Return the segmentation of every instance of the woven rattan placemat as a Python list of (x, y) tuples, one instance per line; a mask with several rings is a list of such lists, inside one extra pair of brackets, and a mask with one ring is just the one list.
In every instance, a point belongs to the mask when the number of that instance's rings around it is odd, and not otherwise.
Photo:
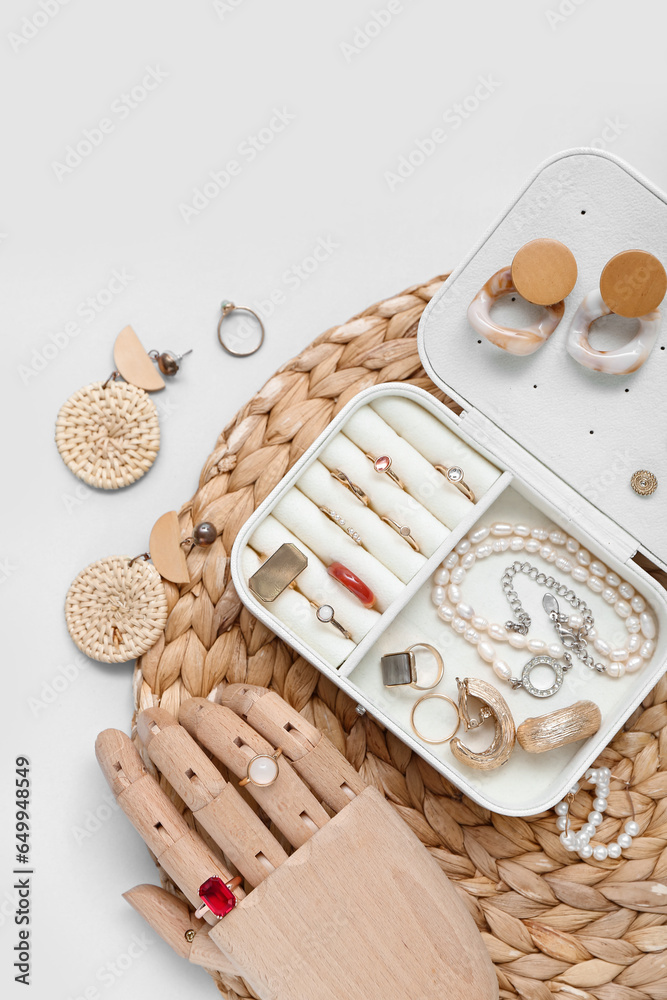
[[(319, 337), (297, 357), (283, 366), (223, 430), (205, 463), (196, 494), (178, 513), (184, 537), (198, 521), (213, 521), (221, 535), (210, 549), (194, 548), (187, 559), (192, 583), (181, 587), (165, 582), (169, 608), (166, 630), (156, 646), (137, 662), (134, 699), (138, 710), (158, 703), (173, 714), (189, 696), (214, 696), (217, 685), (240, 681), (274, 688), (331, 739), (368, 781), (380, 789), (443, 867), (473, 915), (496, 966), (502, 997), (620, 1000), (667, 999), (667, 770), (667, 678), (663, 678), (599, 759), (630, 784), (632, 801), (642, 832), (619, 861), (577, 862), (560, 844), (553, 811), (526, 820), (495, 815), (472, 802), (368, 715), (360, 718), (351, 699), (251, 616), (239, 601), (230, 578), (229, 560), (232, 544), (241, 525), (336, 414), (360, 389), (396, 379), (419, 385), (454, 407), (430, 381), (420, 365), (416, 336), (420, 313), (445, 280), (442, 276), (375, 305)], [(613, 782), (600, 839), (609, 842), (632, 811), (629, 795), (619, 779)], [(221, 992), (231, 1000), (253, 996), (243, 982), (212, 974)], [(161, 870), (163, 885), (175, 890)]]

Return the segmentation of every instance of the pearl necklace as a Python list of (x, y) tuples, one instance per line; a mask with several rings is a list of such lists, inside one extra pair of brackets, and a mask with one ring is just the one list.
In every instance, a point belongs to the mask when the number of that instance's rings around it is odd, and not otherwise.
[(609, 782), (612, 776), (609, 768), (603, 767), (596, 769), (588, 769), (583, 777), (595, 784), (596, 796), (593, 801), (593, 810), (589, 812), (587, 822), (575, 833), (570, 826), (569, 815), (570, 800), (580, 788), (578, 783), (573, 786), (567, 797), (555, 806), (557, 817), (556, 825), (560, 832), (560, 841), (568, 851), (578, 853), (581, 859), (586, 860), (592, 857), (600, 862), (607, 858), (618, 859), (623, 849), (631, 846), (633, 837), (639, 833), (640, 829), (639, 825), (634, 819), (626, 821), (623, 832), (618, 834), (616, 841), (607, 845), (597, 844), (594, 848), (590, 846), (590, 841), (595, 835), (597, 827), (602, 823), (609, 793)]
[[(496, 522), (489, 527), (476, 527), (454, 547), (434, 575), (431, 598), (440, 619), (476, 648), (481, 659), (490, 665), (498, 678), (512, 684), (512, 670), (500, 657), (491, 641), (506, 642), (515, 649), (526, 649), (535, 655), (546, 654), (554, 659), (565, 656), (559, 643), (548, 644), (540, 639), (529, 639), (526, 635), (500, 624), (490, 623), (462, 599), (461, 586), (467, 573), (476, 562), (496, 553), (525, 551), (530, 554), (538, 554), (562, 573), (569, 573), (577, 583), (584, 584), (612, 607), (624, 623), (629, 637), (624, 648), (615, 648), (598, 636), (594, 628), (589, 628), (587, 634), (598, 654), (609, 661), (605, 664), (597, 664), (595, 668), (613, 678), (637, 672), (652, 655), (655, 648), (656, 624), (642, 596), (636, 593), (633, 587), (595, 558), (573, 538), (556, 528), (531, 528), (525, 525)], [(584, 617), (575, 613), (568, 616), (568, 628), (575, 631), (584, 627)]]

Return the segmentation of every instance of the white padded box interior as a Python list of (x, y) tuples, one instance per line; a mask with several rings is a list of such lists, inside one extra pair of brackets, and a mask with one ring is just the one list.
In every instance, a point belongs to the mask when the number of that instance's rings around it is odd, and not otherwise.
[[(474, 800), (496, 812), (529, 816), (552, 806), (583, 773), (664, 672), (667, 649), (667, 599), (663, 590), (631, 559), (640, 547), (663, 567), (667, 556), (667, 521), (660, 517), (660, 489), (651, 497), (638, 497), (628, 485), (635, 469), (650, 468), (667, 489), (667, 449), (661, 436), (666, 414), (664, 333), (643, 368), (629, 377), (605, 376), (579, 367), (564, 350), (565, 329), (581, 297), (596, 285), (606, 260), (623, 249), (642, 247), (667, 262), (667, 206), (664, 196), (615, 157), (592, 150), (572, 150), (545, 163), (427, 307), (420, 326), (420, 354), (432, 378), (464, 408), (459, 417), (421, 389), (392, 383), (363, 391), (344, 408), (246, 523), (233, 546), (232, 572), (239, 595), (253, 613)], [(431, 600), (432, 577), (440, 562), (472, 528), (499, 520), (542, 527), (553, 524), (569, 533), (644, 596), (659, 625), (655, 654), (640, 672), (617, 679), (594, 674), (577, 660), (557, 695), (544, 701), (503, 685), (470, 645), (439, 620)], [(592, 699), (602, 710), (602, 727), (591, 739), (540, 755), (527, 754), (517, 745), (507, 765), (485, 773), (458, 763), (447, 745), (426, 745), (410, 730), (410, 710), (420, 691), (383, 687), (379, 658), (420, 641), (433, 643), (444, 654), (445, 674), (436, 691), (456, 700), (456, 677), (480, 676), (499, 686), (517, 723), (582, 699)], [(508, 355), (477, 336), (467, 323), (466, 306), (491, 274), (509, 263), (523, 242), (548, 235), (567, 243), (577, 258), (579, 277), (560, 326), (542, 349), (527, 359)], [(300, 545), (312, 562), (297, 583), (302, 593), (287, 590), (274, 604), (262, 604), (249, 589), (247, 579), (282, 539)], [(474, 566), (465, 581), (465, 597), (478, 613), (500, 623), (509, 616), (499, 579), (513, 556), (505, 552)], [(332, 557), (352, 561), (360, 575), (372, 573), (379, 599), (374, 610), (349, 614), (350, 599), (325, 571)], [(411, 528), (422, 552), (401, 551), (401, 539), (328, 474), (339, 467), (370, 494), (382, 513)], [(474, 506), (442, 491), (442, 479), (431, 466), (459, 464), (480, 498)], [(518, 585), (537, 638), (554, 641), (540, 603), (542, 592), (526, 579)], [(583, 587), (602, 633), (622, 645), (622, 625), (611, 608)], [(396, 455), (409, 493), (376, 474), (363, 453)], [(333, 603), (339, 618), (348, 613), (351, 641), (316, 619), (309, 601)], [(630, 335), (633, 321), (601, 321), (592, 344), (607, 349)], [(364, 553), (317, 509), (320, 504), (337, 509), (364, 537)], [(419, 717), (424, 729), (442, 731), (453, 719), (441, 702), (432, 702)], [(493, 316), (516, 326), (535, 312), (527, 303), (504, 301)], [(530, 654), (503, 646), (502, 655), (518, 675)], [(489, 723), (462, 738), (477, 750), (490, 742)], [(428, 659), (419, 654), (419, 671), (428, 671)], [(545, 570), (538, 555), (531, 560)]]
[[(597, 286), (605, 263), (618, 252), (636, 247), (652, 252), (667, 266), (667, 200), (665, 195), (614, 155), (591, 149), (574, 149), (557, 155), (540, 166), (515, 199), (452, 274), (424, 311), (419, 330), (421, 358), (432, 379), (468, 410), (477, 410), (532, 454), (623, 529), (663, 567), (667, 558), (667, 518), (662, 515), (661, 488), (651, 497), (637, 496), (630, 486), (631, 473), (642, 468), (653, 472), (664, 490), (667, 486), (667, 301), (662, 305), (664, 325), (647, 363), (629, 376), (605, 375), (582, 367), (565, 352), (566, 330), (582, 297)], [(563, 320), (546, 344), (529, 357), (515, 357), (479, 337), (466, 321), (468, 304), (492, 274), (510, 264), (516, 251), (529, 240), (552, 236), (567, 245), (575, 255), (579, 272), (576, 287), (566, 300)], [(591, 342), (595, 348), (608, 349), (628, 339), (637, 321), (610, 316), (594, 324)], [(540, 310), (518, 300), (497, 303), (493, 318), (513, 326)]]

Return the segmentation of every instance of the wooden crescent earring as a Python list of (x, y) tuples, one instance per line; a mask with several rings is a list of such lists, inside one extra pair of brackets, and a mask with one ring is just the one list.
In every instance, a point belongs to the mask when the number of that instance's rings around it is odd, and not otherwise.
[(146, 352), (133, 329), (128, 325), (119, 333), (114, 346), (114, 360), (116, 369), (105, 382), (98, 381), (85, 386), (69, 398), (59, 411), (56, 423), (56, 443), (62, 458), (70, 470), (88, 486), (108, 490), (128, 486), (144, 475), (154, 462), (159, 450), (160, 438), (157, 410), (148, 393), (162, 389), (165, 385), (162, 375), (172, 376), (178, 371), (182, 357), (174, 352)]
[(81, 571), (70, 586), (65, 603), (65, 617), (68, 630), (77, 647), (87, 656), (100, 662), (121, 663), (134, 659), (151, 649), (159, 640), (165, 628), (169, 611), (176, 599), (173, 589), (171, 603), (164, 582), (180, 585), (191, 584), (185, 549), (206, 548), (214, 544), (218, 536), (217, 528), (211, 522), (202, 522), (194, 527), (193, 536), (182, 540), (178, 517), (175, 511), (170, 511), (160, 517), (151, 530), (148, 552), (132, 558), (128, 556), (114, 556), (98, 560)]
[[(490, 770), (501, 766), (509, 759), (515, 743), (516, 733), (514, 721), (507, 703), (494, 686), (479, 678), (472, 677), (461, 680), (456, 678), (459, 692), (459, 712), (466, 731), (478, 728), (488, 719), (493, 719), (495, 727), (494, 737), (491, 743), (484, 751), (476, 752), (465, 746), (458, 737), (451, 740), (450, 747), (453, 754), (459, 762), (480, 770)], [(482, 702), (482, 708), (477, 719), (469, 714), (468, 697), (474, 697)]]
[[(661, 315), (658, 308), (667, 290), (667, 274), (662, 264), (653, 254), (639, 250), (628, 250), (615, 255), (605, 266), (602, 272), (599, 287), (585, 295), (572, 320), (567, 341), (567, 351), (579, 364), (592, 370), (613, 375), (627, 375), (639, 369), (647, 359), (655, 343), (661, 324)], [(622, 347), (608, 351), (594, 349), (588, 340), (592, 323), (612, 313), (625, 317), (637, 319), (638, 328), (634, 336)]]
[[(554, 239), (542, 238), (530, 241), (518, 250), (511, 264), (494, 273), (476, 295), (468, 307), (467, 316), (471, 327), (492, 344), (513, 355), (524, 356), (534, 353), (547, 341), (558, 325), (564, 314), (564, 300), (574, 287), (577, 279), (577, 265), (573, 254), (565, 245)], [(538, 321), (523, 328), (504, 327), (491, 319), (491, 307), (500, 299), (511, 294), (518, 295), (530, 303), (544, 307), (544, 314)]]

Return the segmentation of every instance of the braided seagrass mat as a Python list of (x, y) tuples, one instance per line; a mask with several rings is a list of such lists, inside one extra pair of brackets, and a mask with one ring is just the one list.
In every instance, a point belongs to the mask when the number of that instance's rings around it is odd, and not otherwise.
[[(229, 557), (235, 536), (242, 524), (341, 408), (360, 390), (387, 381), (403, 380), (426, 389), (456, 410), (456, 406), (434, 387), (421, 367), (415, 335), (423, 308), (446, 279), (442, 276), (372, 306), (342, 326), (333, 327), (280, 369), (223, 430), (204, 466), (197, 491), (178, 513), (184, 537), (198, 521), (213, 521), (221, 535), (209, 549), (195, 547), (187, 559), (192, 583), (179, 587), (165, 581), (169, 610), (166, 630), (156, 645), (138, 661), (134, 679), (137, 711), (158, 703), (174, 714), (191, 695), (215, 697), (218, 684), (244, 682), (273, 688), (332, 739), (368, 782), (380, 789), (441, 865), (472, 913), (496, 967), (502, 997), (620, 1000), (667, 1000), (667, 769), (667, 676), (662, 679), (598, 760), (622, 780), (614, 780), (600, 837), (608, 843), (634, 811), (642, 833), (618, 861), (583, 863), (560, 845), (553, 811), (527, 819), (494, 815), (473, 802), (367, 715), (360, 718), (351, 699), (262, 625), (241, 605), (230, 578)], [(227, 1000), (253, 997), (243, 981), (210, 973)], [(592, 806), (580, 792), (573, 815), (581, 820)], [(163, 885), (177, 891), (161, 870)]]

